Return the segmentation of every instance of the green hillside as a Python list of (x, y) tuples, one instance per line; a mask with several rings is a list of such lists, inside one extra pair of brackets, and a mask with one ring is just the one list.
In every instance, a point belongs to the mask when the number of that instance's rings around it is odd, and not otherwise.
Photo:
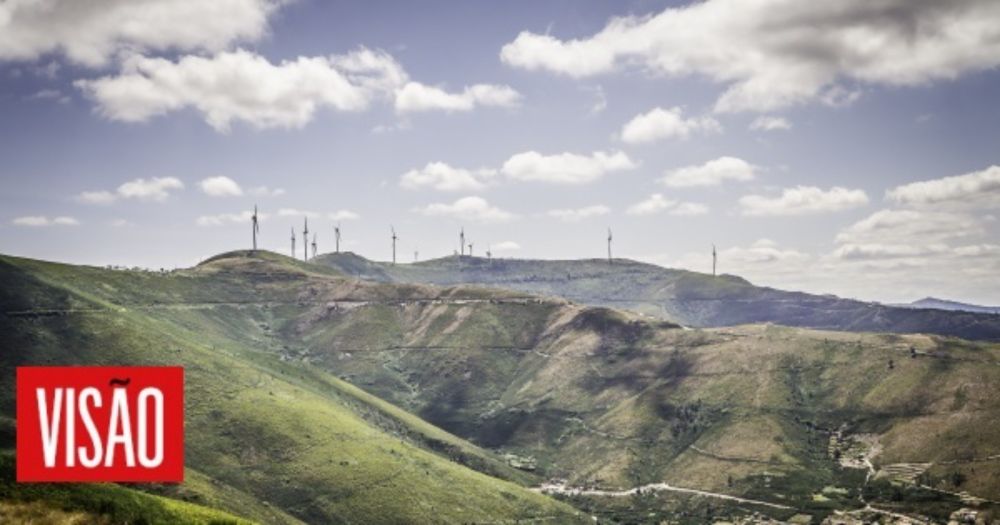
[[(0, 258), (0, 329), (2, 336), (0, 411), (8, 421), (1, 446), (13, 447), (10, 419), (14, 414), (13, 367), (23, 364), (178, 364), (186, 367), (186, 457), (189, 481), (180, 487), (139, 486), (142, 490), (209, 505), (255, 521), (329, 523), (423, 523), (550, 518), (561, 522), (582, 519), (573, 508), (522, 488), (537, 478), (507, 466), (491, 453), (467, 443), (312, 366), (308, 358), (289, 359), (294, 343), (276, 335), (287, 327), (311, 319), (320, 303), (340, 296), (379, 301), (424, 295), (424, 288), (369, 286), (272, 254), (233, 253), (193, 269), (166, 273), (104, 270), (6, 257)], [(459, 289), (448, 293), (464, 298)]]
[[(260, 521), (352, 522), (573, 521), (593, 515), (614, 523), (696, 522), (760, 515), (781, 519), (863, 518), (894, 512), (946, 521), (952, 513), (966, 506), (990, 516), (1000, 495), (1000, 345), (935, 336), (817, 331), (768, 325), (694, 329), (624, 311), (497, 289), (380, 283), (349, 278), (344, 270), (298, 262), (273, 254), (237, 252), (218, 256), (195, 268), (167, 273), (121, 272), (9, 258), (0, 261), (3, 347), (2, 365), (92, 363), (181, 363), (189, 383), (187, 453), (190, 482), (179, 489), (142, 488)], [(13, 412), (12, 385), (4, 383), (0, 403), (5, 415)], [(539, 486), (569, 506), (524, 489)], [(744, 287), (738, 279), (723, 279), (720, 286)]]
[(627, 309), (694, 327), (732, 326), (741, 324), (770, 322), (790, 326), (837, 330), (903, 333), (929, 333), (978, 340), (1000, 340), (1000, 315), (959, 311), (879, 305), (829, 296), (785, 291), (756, 286), (737, 276), (727, 275), (716, 276), (684, 270), (671, 269), (624, 259), (614, 259), (614, 265), (603, 259), (564, 260), (527, 260), (453, 256), (410, 264), (395, 265), (367, 260), (352, 253), (324, 254), (314, 260), (316, 265), (335, 269), (347, 275), (385, 282), (445, 285), (473, 284), (562, 297), (585, 304)]

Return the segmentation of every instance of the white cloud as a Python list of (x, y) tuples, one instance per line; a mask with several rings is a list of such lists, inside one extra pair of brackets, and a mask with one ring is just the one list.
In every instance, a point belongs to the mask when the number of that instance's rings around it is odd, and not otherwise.
[(231, 178), (224, 176), (217, 176), (204, 179), (198, 183), (203, 192), (211, 196), (223, 197), (226, 196), (243, 196), (243, 189)]
[(492, 246), (491, 249), (493, 252), (506, 251), (513, 251), (520, 250), (521, 246), (517, 242), (511, 241), (504, 241)]
[(729, 180), (738, 181), (747, 181), (755, 178), (757, 167), (739, 158), (724, 156), (707, 162), (701, 165), (689, 166), (673, 170), (669, 170), (661, 180), (663, 184), (669, 187), (715, 186)]
[(130, 0), (108, 0), (99, 2), (57, 1), (16, 1), (0, 3), (0, 60), (33, 60), (52, 52), (63, 52), (71, 61), (88, 66), (103, 66), (121, 50), (182, 50), (219, 51), (238, 41), (256, 41), (267, 33), (267, 18), (285, 1), (279, 0), (148, 0), (141, 2)]
[(80, 224), (75, 218), (66, 216), (59, 216), (50, 218), (46, 216), (24, 216), (13, 219), (12, 224), (19, 226), (39, 227), (56, 226), (76, 226)]
[(854, 208), (865, 205), (870, 201), (863, 190), (834, 187), (828, 190), (823, 190), (817, 187), (807, 186), (799, 186), (784, 189), (779, 197), (769, 197), (758, 195), (747, 195), (739, 199), (742, 214), (749, 216), (779, 216), (800, 215), (840, 211)]
[[(783, 248), (770, 239), (763, 238), (755, 241), (748, 246), (719, 247), (717, 254), (718, 272), (753, 277), (759, 275), (777, 276), (774, 280), (780, 282), (786, 276), (802, 275), (807, 267), (815, 261), (815, 256), (790, 248)], [(686, 253), (676, 260), (670, 261), (662, 256), (647, 257), (646, 259), (710, 274), (712, 267), (711, 245), (707, 245), (703, 251)], [(791, 286), (788, 281), (784, 281), (784, 287)]]
[(357, 213), (350, 210), (339, 210), (328, 214), (328, 218), (335, 221), (347, 221), (356, 220), (360, 219), (360, 215)]
[(293, 208), (280, 208), (276, 215), (280, 217), (292, 217), (316, 219), (327, 218), (336, 221), (347, 221), (360, 219), (360, 215), (350, 210), (339, 210), (331, 212), (320, 212), (309, 210), (305, 210)]
[(682, 202), (671, 208), (668, 213), (671, 215), (680, 216), (694, 216), (708, 214), (709, 208), (705, 205), (700, 203), (686, 202)]
[(648, 198), (634, 204), (625, 211), (631, 215), (647, 215), (658, 214), (665, 211), (674, 216), (688, 216), (701, 215), (708, 212), (708, 207), (700, 203), (686, 202), (679, 202), (673, 199), (665, 198), (661, 193), (655, 193)]
[(132, 198), (140, 200), (163, 201), (169, 196), (170, 191), (184, 188), (184, 183), (174, 177), (153, 177), (148, 179), (139, 178), (122, 184), (113, 192), (104, 190), (96, 191), (86, 191), (77, 195), (77, 200), (90, 204), (109, 204), (121, 199), (128, 199)]
[(259, 186), (250, 189), (249, 192), (251, 195), (264, 197), (269, 196), (280, 196), (285, 194), (287, 192), (282, 188), (270, 188), (267, 186)]
[(716, 111), (765, 111), (820, 99), (833, 103), (849, 102), (859, 92), (841, 86), (846, 82), (899, 86), (922, 84), (1000, 66), (1000, 37), (995, 22), (1000, 16), (1000, 4), (993, 0), (971, 0), (959, 2), (915, 2), (911, 0), (844, 0), (836, 2), (802, 2), (798, 0), (711, 0), (666, 9), (655, 15), (614, 18), (594, 36), (570, 40), (524, 31), (500, 50), (503, 63), (527, 70), (545, 70), (576, 77), (608, 73), (626, 66), (638, 67), (656, 75), (701, 75), (728, 87), (715, 104)]
[(534, 150), (513, 155), (505, 162), (501, 170), (509, 178), (522, 181), (537, 181), (561, 184), (584, 184), (596, 181), (608, 173), (633, 169), (637, 166), (624, 152), (607, 153), (599, 151), (588, 156), (571, 153), (565, 153), (550, 155), (542, 155)]
[(656, 214), (676, 205), (677, 201), (670, 199), (664, 198), (662, 194), (657, 193), (651, 195), (649, 198), (634, 204), (627, 209), (626, 213), (633, 215), (643, 215)]
[(1000, 166), (993, 165), (983, 170), (955, 176), (950, 176), (927, 181), (916, 182), (899, 186), (887, 191), (885, 197), (899, 204), (912, 206), (935, 205), (963, 208), (1000, 208)]
[(668, 109), (658, 107), (646, 113), (638, 115), (625, 124), (621, 132), (621, 138), (624, 142), (633, 144), (651, 142), (666, 139), (685, 139), (696, 133), (708, 134), (721, 132), (722, 128), (718, 121), (711, 117), (683, 118), (683, 111), (679, 106)]
[[(195, 220), (198, 226), (206, 227), (221, 226), (231, 224), (241, 224), (250, 225), (254, 211), (248, 210), (237, 213), (225, 213), (213, 215), (206, 215), (200, 216)], [(258, 220), (263, 221), (267, 219), (268, 215), (264, 213), (258, 213)]]
[(754, 119), (750, 124), (749, 129), (763, 131), (789, 130), (793, 127), (790, 121), (782, 117), (770, 116), (763, 115)]
[(415, 212), (428, 216), (447, 217), (474, 222), (493, 223), (507, 222), (515, 219), (517, 215), (489, 204), (484, 198), (473, 196), (458, 199), (452, 203), (434, 203), (422, 208), (413, 209)]
[(125, 60), (119, 74), (91, 80), (79, 80), (75, 84), (97, 103), (98, 112), (109, 119), (128, 122), (141, 122), (160, 115), (190, 107), (202, 113), (206, 122), (219, 132), (227, 132), (234, 121), (245, 122), (256, 128), (299, 128), (308, 123), (320, 108), (347, 112), (365, 110), (375, 98), (389, 96), (407, 77), (400, 65), (387, 53), (361, 48), (346, 54), (323, 57), (303, 57), (274, 64), (261, 56), (245, 50), (222, 52), (210, 57), (185, 56), (174, 62), (165, 59), (132, 56)]
[(575, 209), (556, 209), (550, 210), (545, 214), (564, 222), (578, 222), (590, 218), (607, 215), (612, 211), (609, 207), (602, 205), (594, 205)]
[(969, 214), (921, 210), (892, 210), (886, 209), (877, 211), (868, 217), (855, 223), (844, 229), (837, 235), (836, 240), (839, 244), (868, 246), (881, 245), (897, 245), (904, 246), (942, 244), (957, 239), (981, 235), (983, 231), (980, 221)]
[(483, 168), (476, 170), (470, 170), (452, 167), (442, 162), (430, 162), (425, 167), (408, 171), (401, 176), (400, 186), (407, 189), (431, 188), (441, 191), (479, 191), (485, 189), (490, 181), (496, 174), (495, 170)]
[(92, 204), (109, 204), (113, 202), (117, 199), (117, 195), (109, 191), (100, 190), (102, 191), (87, 191), (80, 193), (76, 198), (82, 202)]
[(173, 177), (154, 177), (149, 179), (135, 179), (125, 183), (118, 187), (117, 191), (117, 195), (122, 198), (134, 198), (143, 200), (164, 201), (169, 195), (170, 190), (183, 189), (184, 185), (181, 181)]
[(395, 93), (395, 107), (398, 112), (403, 113), (441, 110), (450, 112), (455, 111), (469, 111), (479, 106), (514, 107), (520, 104), (522, 97), (517, 91), (507, 85), (478, 84), (467, 87), (460, 93), (450, 93), (440, 88), (410, 81)]

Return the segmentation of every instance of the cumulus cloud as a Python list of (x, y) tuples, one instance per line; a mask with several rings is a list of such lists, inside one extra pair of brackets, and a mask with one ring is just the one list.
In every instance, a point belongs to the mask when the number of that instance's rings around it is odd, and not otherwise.
[(771, 197), (756, 195), (747, 195), (739, 199), (742, 214), (748, 216), (782, 216), (811, 214), (840, 211), (854, 208), (865, 205), (870, 201), (863, 190), (834, 187), (828, 190), (810, 186), (797, 186), (784, 189), (779, 197)]
[(792, 123), (783, 117), (769, 116), (764, 115), (756, 118), (751, 122), (749, 129), (753, 130), (764, 131), (787, 130), (792, 129)]
[(645, 199), (630, 206), (625, 212), (632, 215), (645, 215), (656, 214), (676, 205), (678, 201), (665, 198), (662, 194), (656, 193)]
[(633, 144), (651, 142), (666, 139), (685, 139), (696, 133), (708, 134), (721, 132), (722, 128), (718, 121), (711, 117), (683, 118), (683, 111), (679, 106), (668, 109), (658, 107), (646, 113), (638, 115), (625, 124), (621, 132), (621, 139), (625, 142)]
[(552, 217), (564, 222), (579, 222), (586, 219), (606, 215), (612, 211), (609, 207), (602, 205), (593, 205), (585, 207), (573, 209), (554, 209), (547, 212), (548, 216)]
[(888, 245), (898, 245), (902, 246), (943, 244), (954, 240), (983, 234), (983, 228), (979, 220), (969, 214), (922, 210), (897, 210), (885, 209), (880, 210), (842, 230), (836, 237), (836, 241), (843, 245), (865, 246)]
[(281, 0), (149, 0), (138, 2), (130, 0), (111, 0), (96, 2), (30, 0), (0, 3), (0, 60), (34, 60), (48, 53), (59, 52), (75, 63), (94, 67), (104, 65), (121, 50), (142, 50), (219, 51), (238, 41), (255, 41), (266, 35), (268, 17), (285, 1)]
[(491, 180), (496, 174), (495, 170), (483, 168), (476, 170), (470, 170), (452, 167), (442, 162), (430, 162), (423, 168), (410, 170), (403, 174), (400, 180), (400, 186), (407, 189), (431, 188), (436, 190), (457, 192), (462, 191), (479, 191), (485, 189)]
[(338, 221), (347, 221), (356, 220), (360, 219), (360, 215), (354, 211), (343, 209), (345, 210), (340, 210), (329, 213), (328, 216), (331, 220)]
[(76, 196), (78, 200), (89, 204), (109, 204), (121, 199), (132, 199), (152, 201), (162, 201), (168, 198), (172, 190), (184, 189), (184, 183), (174, 177), (153, 177), (148, 179), (138, 178), (122, 184), (113, 192), (104, 190), (96, 191), (85, 191)]
[(665, 186), (672, 187), (717, 186), (726, 181), (746, 181), (754, 179), (758, 168), (742, 159), (727, 156), (723, 156), (700, 165), (689, 166), (667, 171), (664, 177), (660, 180)]
[(898, 186), (885, 192), (887, 198), (901, 205), (916, 206), (942, 206), (964, 208), (1000, 208), (1000, 166), (993, 165), (983, 170), (955, 176), (950, 176), (932, 180), (916, 182)]
[[(212, 215), (207, 215), (199, 216), (195, 221), (198, 226), (207, 227), (221, 226), (233, 224), (251, 224), (253, 213), (252, 209), (237, 213), (224, 213)], [(270, 215), (258, 212), (258, 220), (262, 222), (266, 220)]]
[(273, 63), (261, 56), (243, 49), (219, 53), (209, 57), (185, 56), (175, 62), (161, 58), (151, 58), (135, 55), (125, 60), (119, 74), (91, 80), (78, 80), (75, 85), (97, 104), (97, 111), (107, 119), (129, 122), (142, 122), (156, 116), (191, 107), (200, 112), (208, 124), (218, 131), (227, 132), (234, 121), (245, 122), (256, 128), (298, 128), (306, 125), (320, 108), (348, 112), (365, 110), (376, 97), (388, 97), (407, 77), (401, 66), (385, 52), (361, 48), (346, 54), (323, 57), (305, 57)]
[(708, 212), (708, 207), (700, 203), (686, 202), (679, 202), (673, 199), (665, 198), (661, 193), (655, 193), (648, 198), (634, 204), (629, 207), (625, 212), (631, 215), (651, 215), (666, 212), (671, 215), (680, 216), (688, 216), (701, 215)]
[(668, 212), (670, 215), (681, 216), (694, 216), (708, 214), (709, 208), (705, 205), (700, 203), (688, 202), (682, 202), (671, 208)]
[(657, 75), (701, 75), (727, 87), (714, 106), (717, 112), (764, 111), (820, 99), (833, 103), (849, 102), (859, 92), (848, 87), (853, 83), (905, 86), (958, 77), (964, 73), (989, 69), (1000, 65), (1000, 34), (995, 29), (995, 22), (1000, 16), (1000, 4), (992, 0), (972, 0), (960, 2), (915, 2), (911, 0), (847, 0), (836, 2), (802, 2), (795, 0), (710, 0), (679, 7), (670, 7), (655, 15), (614, 18), (599, 32), (586, 38), (562, 40), (550, 35), (524, 31), (501, 49), (500, 58), (505, 64), (528, 70), (544, 70), (576, 77), (608, 73), (624, 67), (637, 67)]
[(67, 216), (59, 216), (50, 218), (46, 216), (23, 216), (12, 219), (12, 224), (19, 226), (37, 227), (58, 226), (75, 226), (80, 224), (75, 218)]
[(199, 182), (200, 189), (208, 195), (217, 197), (232, 196), (243, 196), (243, 189), (231, 178), (224, 176), (217, 176), (204, 179)]
[(316, 219), (325, 218), (335, 221), (347, 221), (360, 219), (360, 215), (353, 211), (345, 209), (329, 212), (320, 212), (309, 210), (305, 210), (294, 208), (280, 208), (276, 215), (280, 217), (292, 217)]
[(522, 97), (516, 90), (507, 85), (478, 84), (467, 87), (460, 93), (450, 93), (440, 88), (410, 81), (395, 93), (395, 110), (401, 113), (419, 112), (435, 110), (466, 112), (480, 106), (514, 107), (519, 105)]
[(637, 166), (624, 152), (607, 153), (599, 151), (588, 156), (566, 152), (552, 155), (542, 155), (534, 150), (513, 155), (503, 165), (501, 172), (511, 179), (523, 181), (538, 181), (559, 184), (584, 184), (596, 181), (608, 173), (633, 169)]
[(282, 188), (270, 188), (267, 186), (259, 186), (250, 189), (249, 192), (251, 195), (264, 197), (271, 196), (280, 196), (285, 194), (287, 192)]
[(504, 241), (492, 246), (491, 250), (495, 252), (504, 251), (513, 251), (520, 250), (521, 246), (517, 242), (511, 241)]
[(492, 205), (480, 197), (470, 196), (458, 199), (452, 203), (434, 203), (422, 208), (418, 208), (413, 211), (426, 216), (439, 217), (449, 217), (466, 221), (489, 223), (496, 223), (507, 222), (515, 219), (516, 215)]

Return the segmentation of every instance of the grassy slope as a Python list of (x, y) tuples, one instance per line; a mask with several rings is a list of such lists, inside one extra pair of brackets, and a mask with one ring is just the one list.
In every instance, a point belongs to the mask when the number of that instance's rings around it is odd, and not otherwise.
[[(945, 490), (964, 490), (996, 499), (1000, 492), (1000, 462), (948, 463), (1000, 454), (1000, 396), (991, 385), (1000, 384), (1000, 345), (918, 335), (900, 336), (812, 331), (768, 325), (684, 331), (619, 312), (545, 301), (527, 304), (377, 306), (330, 314), (320, 322), (301, 322), (284, 328), (283, 338), (303, 340), (311, 360), (447, 429), (486, 445), (536, 457), (547, 475), (568, 478), (571, 482), (626, 487), (658, 481), (788, 503), (817, 514), (855, 506), (864, 472), (839, 468), (827, 452), (831, 432), (843, 428), (847, 434), (879, 434), (884, 450), (874, 459), (877, 467), (892, 463), (933, 463), (926, 483)], [(841, 496), (817, 497), (828, 486), (848, 489)], [(950, 482), (957, 471), (966, 477), (959, 487)], [(920, 353), (911, 359), (910, 346)]]
[(502, 259), (490, 262), (483, 258), (453, 256), (410, 264), (393, 265), (366, 260), (351, 253), (321, 255), (315, 261), (317, 265), (335, 269), (346, 274), (379, 281), (446, 285), (473, 284), (492, 286), (563, 297), (586, 304), (624, 308), (693, 326), (727, 326), (750, 323), (771, 322), (785, 325), (837, 330), (911, 333), (922, 332), (976, 339), (1000, 340), (1000, 315), (883, 306), (845, 299), (758, 287), (736, 276), (724, 275), (718, 277), (690, 271), (672, 269), (621, 259), (610, 265), (603, 259), (566, 260), (562, 261)]
[(387, 295), (421, 294), (419, 286), (392, 290), (362, 287), (334, 278), (328, 270), (305, 269), (290, 260), (267, 254), (251, 259), (235, 254), (196, 269), (163, 275), (68, 266), (14, 258), (0, 259), (0, 310), (16, 314), (0, 316), (4, 352), (0, 358), (4, 372), (0, 388), (0, 408), (4, 414), (13, 414), (13, 366), (23, 364), (183, 364), (187, 372), (187, 461), (192, 481), (170, 494), (208, 502), (243, 516), (269, 522), (292, 521), (291, 516), (311, 522), (417, 522), (523, 518), (553, 516), (561, 520), (575, 519), (573, 509), (529, 492), (514, 483), (486, 476), (446, 460), (447, 456), (522, 483), (530, 478), (504, 466), (490, 455), (302, 362), (284, 363), (278, 360), (266, 324), (289, 322), (316, 303), (314, 286), (318, 283), (332, 293), (381, 300)]

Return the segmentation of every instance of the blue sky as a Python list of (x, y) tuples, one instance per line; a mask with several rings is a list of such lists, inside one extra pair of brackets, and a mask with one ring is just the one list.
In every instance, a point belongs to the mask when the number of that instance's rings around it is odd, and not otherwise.
[(996, 216), (1000, 203), (1000, 104), (1000, 9), (995, 2), (844, 1), (829, 5), (779, 0), (680, 2), (513, 2), (500, 8), (485, 2), (420, 3), (229, 0), (209, 3), (180, 0), (150, 0), (145, 3), (32, 1), (0, 5), (0, 252), (76, 263), (160, 267), (189, 266), (214, 253), (250, 245), (248, 210), (260, 205), (263, 246), (287, 253), (290, 233), (308, 215), (321, 252), (332, 250), (333, 225), (341, 222), (345, 248), (380, 261), (390, 258), (390, 225), (398, 231), (401, 262), (452, 254), (462, 226), (480, 255), (490, 246), (495, 256), (550, 258), (601, 257), (607, 228), (613, 228), (615, 255), (703, 271), (710, 270), (710, 244), (718, 245), (721, 269), (765, 285), (885, 301), (909, 301), (928, 295), (1000, 305), (1000, 233)]

